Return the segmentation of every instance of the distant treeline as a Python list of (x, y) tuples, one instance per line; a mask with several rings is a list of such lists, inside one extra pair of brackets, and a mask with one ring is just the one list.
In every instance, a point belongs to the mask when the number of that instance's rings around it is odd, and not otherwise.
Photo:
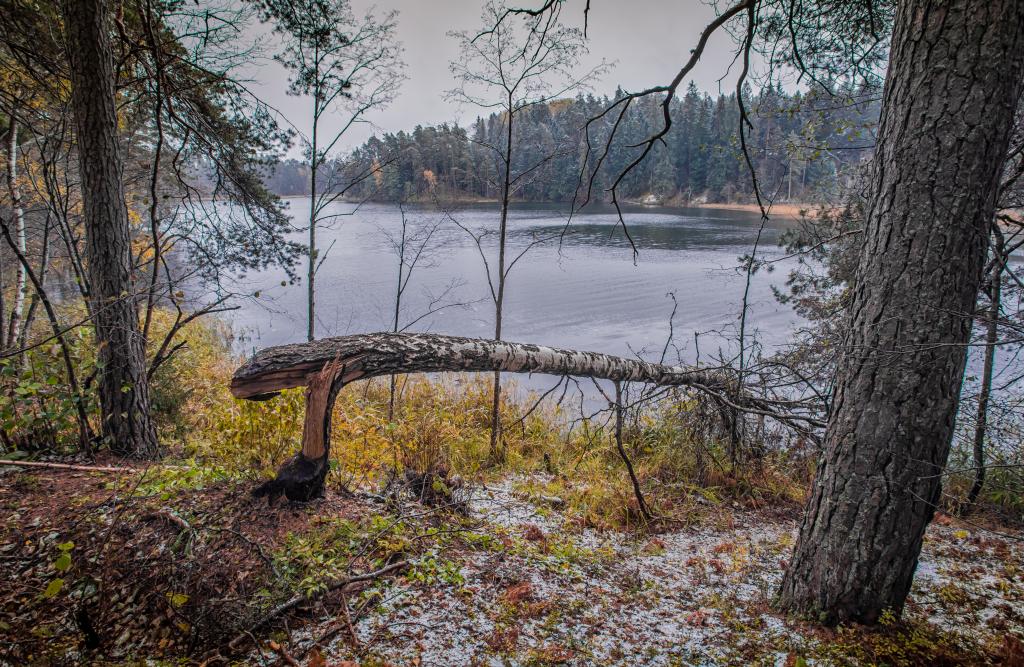
[[(826, 91), (820, 88), (791, 95), (774, 86), (743, 93), (750, 123), (745, 138), (762, 190), (781, 200), (810, 201), (833, 194), (872, 148), (878, 102), (859, 98), (855, 91)], [(663, 121), (659, 100), (651, 97), (635, 101), (619, 121), (619, 107), (589, 125), (589, 155), (584, 131), (587, 121), (603, 113), (623, 93), (620, 89), (614, 98), (583, 95), (525, 109), (514, 118), (512, 177), (522, 175), (516, 198), (529, 201), (571, 201), (576, 194), (584, 159), (588, 160), (584, 183), (597, 167), (613, 124), (620, 123), (616, 138), (595, 175), (592, 198), (607, 199), (606, 189), (642, 149), (633, 147), (661, 129)], [(497, 148), (502, 148), (506, 127), (503, 114), (478, 117), (470, 129), (447, 123), (373, 137), (336, 165), (333, 183), (349, 183), (372, 171), (377, 170), (348, 189), (351, 198), (390, 201), (424, 199), (494, 198), (499, 195), (504, 166)], [(713, 97), (692, 86), (671, 104), (672, 127), (649, 156), (619, 184), (620, 199), (681, 203), (696, 201), (721, 202), (748, 201), (753, 194), (749, 172), (740, 149), (739, 112), (735, 93)], [(309, 188), (308, 170), (300, 161), (281, 161), (268, 180), (269, 188), (283, 195), (304, 194)]]

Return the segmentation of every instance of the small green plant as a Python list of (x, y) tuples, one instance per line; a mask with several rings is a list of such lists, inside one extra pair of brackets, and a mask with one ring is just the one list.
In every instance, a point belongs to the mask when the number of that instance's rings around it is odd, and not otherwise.
[[(245, 477), (240, 473), (214, 464), (201, 462), (193, 458), (184, 460), (177, 466), (155, 466), (145, 471), (142, 480), (138, 482), (136, 493), (141, 496), (157, 496), (162, 500), (167, 500), (187, 492), (202, 489), (212, 484), (227, 481), (236, 481)], [(119, 484), (135, 484), (134, 480), (129, 481), (113, 482), (108, 483), (108, 488)]]
[(72, 566), (73, 560), (71, 555), (75, 545), (70, 540), (57, 545), (59, 555), (52, 564), (53, 569), (60, 575), (51, 579), (41, 595), (42, 598), (47, 599), (53, 598), (60, 594), (64, 588), (65, 584), (65, 576)]
[(436, 553), (432, 553), (414, 561), (406, 576), (409, 580), (428, 585), (439, 583), (460, 587), (466, 583), (461, 571), (461, 566), (456, 562), (442, 558)]

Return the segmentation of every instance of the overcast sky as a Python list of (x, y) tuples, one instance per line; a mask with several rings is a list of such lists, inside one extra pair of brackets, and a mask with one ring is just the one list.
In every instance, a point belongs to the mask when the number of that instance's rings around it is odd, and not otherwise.
[[(398, 35), (404, 46), (407, 78), (398, 97), (388, 108), (368, 115), (371, 124), (353, 128), (339, 147), (351, 149), (375, 133), (410, 130), (417, 125), (456, 121), (467, 126), (482, 110), (453, 103), (444, 99), (444, 92), (454, 86), (448, 63), (458, 55), (457, 44), (445, 34), (450, 30), (479, 29), (481, 0), (352, 0), (357, 15), (375, 5), (379, 14), (394, 9), (398, 10)], [(632, 90), (669, 82), (687, 58), (704, 26), (715, 16), (714, 8), (701, 0), (592, 0), (588, 31), (590, 56), (581, 66), (582, 73), (604, 59), (613, 65), (607, 74), (593, 86), (595, 94), (612, 94), (617, 84)], [(286, 95), (287, 75), (276, 63), (263, 62), (248, 73), (254, 92), (277, 109), (303, 133), (310, 128), (308, 101)], [(734, 84), (734, 75), (718, 83), (731, 65), (735, 45), (729, 35), (720, 33), (711, 40), (700, 64), (690, 76), (698, 87), (713, 94)], [(584, 0), (568, 0), (562, 14), (564, 21), (582, 26)], [(517, 0), (513, 6), (537, 6), (541, 0)]]

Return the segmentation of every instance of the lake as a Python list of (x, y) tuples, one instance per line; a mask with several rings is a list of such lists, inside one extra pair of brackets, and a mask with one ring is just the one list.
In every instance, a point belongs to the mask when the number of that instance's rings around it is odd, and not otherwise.
[[(511, 258), (539, 239), (554, 239), (534, 247), (511, 269), (506, 289), (504, 339), (657, 359), (669, 334), (674, 292), (678, 307), (674, 321), (674, 339), (680, 350), (667, 358), (691, 361), (733, 348), (745, 280), (738, 257), (751, 251), (758, 231), (759, 215), (743, 211), (638, 207), (626, 209), (626, 221), (639, 252), (636, 260), (612, 209), (595, 209), (575, 216), (560, 245), (557, 239), (566, 224), (566, 206), (517, 204), (510, 214), (508, 247)], [(399, 236), (402, 216), (398, 206), (387, 204), (337, 204), (334, 223), (319, 232), (318, 246), (330, 249), (317, 276), (318, 337), (391, 329), (398, 260), (388, 236)], [(405, 206), (409, 229), (439, 225), (403, 296), (402, 327), (422, 316), (443, 293), (445, 297), (434, 305), (461, 303), (420, 319), (410, 330), (491, 338), (494, 313), (481, 256), (473, 237), (434, 208)], [(239, 337), (240, 352), (306, 339), (305, 282), (282, 286), (284, 271), (274, 270), (247, 275), (246, 287), (258, 295), (228, 317)], [(771, 286), (782, 286), (795, 260), (782, 260), (771, 273), (756, 273), (751, 284), (748, 323), (767, 353), (787, 343), (800, 318), (774, 298)], [(491, 231), (482, 240), (483, 250), (494, 267), (499, 210), (496, 205), (466, 205), (450, 212), (450, 217), (473, 232)], [(782, 257), (777, 238), (789, 221), (781, 216), (767, 225), (762, 235), (759, 257)], [(308, 197), (286, 200), (298, 226), (308, 217)]]

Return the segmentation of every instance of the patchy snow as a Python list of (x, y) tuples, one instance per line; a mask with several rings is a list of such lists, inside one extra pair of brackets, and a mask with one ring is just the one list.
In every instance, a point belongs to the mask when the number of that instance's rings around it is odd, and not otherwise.
[[(547, 505), (537, 506), (516, 493), (513, 479), (475, 492), (469, 502), (471, 515), (480, 522), (473, 534), (497, 536), (470, 548), (462, 544), (445, 549), (437, 557), (456, 564), (447, 579), (415, 583), (407, 577), (384, 585), (376, 611), (357, 620), (358, 650), (342, 632), (324, 649), (330, 660), (377, 656), (393, 664), (434, 665), (677, 665), (745, 664), (744, 651), (754, 651), (760, 664), (788, 664), (796, 628), (770, 608), (796, 533), (796, 522), (737, 512), (731, 526), (699, 525), (652, 536), (577, 528)], [(1001, 621), (1015, 627), (1024, 616), (1024, 593), (1021, 576), (1011, 564), (1023, 562), (1020, 540), (975, 534), (936, 524), (928, 533), (908, 611), (918, 613), (943, 628), (958, 629), (968, 617), (983, 625)], [(817, 639), (808, 636), (796, 644), (811, 651)], [(950, 615), (969, 601), (972, 609)], [(319, 635), (315, 627), (305, 636)]]

